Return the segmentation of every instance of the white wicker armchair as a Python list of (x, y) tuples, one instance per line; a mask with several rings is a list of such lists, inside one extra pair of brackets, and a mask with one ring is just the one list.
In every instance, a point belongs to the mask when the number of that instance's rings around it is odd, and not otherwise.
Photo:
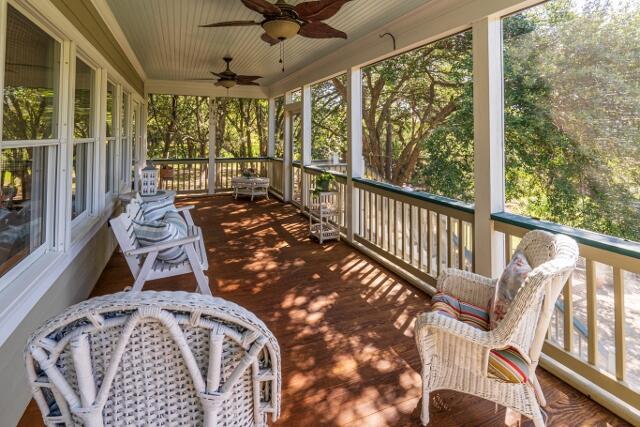
[(218, 298), (187, 292), (129, 292), (94, 298), (73, 306), (41, 327), (29, 340), (25, 356), (29, 381), (46, 425), (125, 426), (171, 425), (238, 426), (262, 426), (267, 424), (267, 413), (271, 413), (272, 422), (279, 417), (281, 387), (279, 346), (273, 335), (257, 317), (240, 306)]
[[(518, 293), (504, 319), (493, 330), (485, 331), (454, 319), (435, 313), (425, 313), (417, 317), (416, 339), (422, 363), (423, 394), (421, 419), (425, 426), (429, 421), (429, 392), (441, 389), (450, 389), (478, 396), (508, 407), (532, 419), (536, 427), (543, 426), (544, 422), (540, 406), (547, 406), (535, 373), (555, 303), (564, 285), (575, 267), (578, 256), (578, 245), (570, 238), (541, 231), (533, 231), (525, 235), (518, 248), (523, 251), (533, 269)], [(493, 280), (471, 273), (449, 269), (439, 277), (437, 285), (438, 291), (442, 291), (470, 304), (485, 307), (494, 293)], [(490, 350), (514, 347), (530, 362), (529, 382), (523, 384), (505, 382), (488, 375), (488, 362)]]

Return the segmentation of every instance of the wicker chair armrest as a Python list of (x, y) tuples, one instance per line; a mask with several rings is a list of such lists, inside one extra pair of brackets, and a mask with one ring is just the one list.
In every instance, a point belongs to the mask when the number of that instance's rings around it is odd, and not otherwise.
[(143, 247), (128, 251), (124, 254), (127, 256), (135, 256), (148, 254), (152, 252), (158, 252), (167, 249), (179, 246), (183, 246), (189, 244), (199, 241), (201, 239), (201, 235), (197, 227), (189, 227), (189, 233), (187, 237), (168, 242), (166, 242), (151, 246)]
[(461, 321), (433, 312), (427, 312), (417, 316), (416, 327), (416, 339), (420, 340), (423, 337), (429, 334), (444, 334), (452, 336), (467, 342), (475, 344), (482, 347), (487, 350), (504, 348), (510, 345), (508, 341), (500, 339), (491, 331), (486, 331), (479, 329)]
[(473, 273), (451, 268), (449, 268), (442, 271), (437, 282), (437, 291), (443, 292), (463, 301), (481, 307), (487, 307), (494, 294), (495, 289), (495, 285), (492, 279)]

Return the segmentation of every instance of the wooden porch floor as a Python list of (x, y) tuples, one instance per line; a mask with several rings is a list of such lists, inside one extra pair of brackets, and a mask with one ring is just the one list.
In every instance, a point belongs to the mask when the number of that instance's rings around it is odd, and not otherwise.
[[(279, 426), (325, 425), (382, 426), (419, 426), (420, 374), (419, 356), (412, 335), (415, 315), (429, 309), (429, 298), (381, 266), (344, 243), (332, 243), (321, 246), (307, 239), (307, 222), (293, 207), (273, 201), (234, 201), (231, 197), (219, 196), (183, 201), (197, 206), (193, 212), (195, 222), (202, 226), (209, 254), (211, 287), (214, 295), (236, 302), (257, 314), (278, 338), (282, 352), (283, 404)], [(551, 426), (628, 425), (585, 396), (541, 369), (539, 375), (550, 405), (546, 408)], [(433, 394), (431, 401), (431, 426), (504, 426), (505, 410), (481, 399), (453, 392), (442, 391)], [(93, 292), (98, 295), (116, 292), (131, 284), (132, 279), (123, 257), (117, 252), (109, 262)], [(148, 283), (146, 290), (192, 290), (196, 287), (193, 276)], [(19, 426), (42, 426), (39, 412), (32, 401)], [(528, 419), (522, 425), (533, 425)]]

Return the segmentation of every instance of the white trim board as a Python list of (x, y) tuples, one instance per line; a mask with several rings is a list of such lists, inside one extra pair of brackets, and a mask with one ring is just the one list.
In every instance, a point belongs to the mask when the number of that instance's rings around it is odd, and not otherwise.
[(133, 50), (129, 42), (106, 0), (91, 0), (94, 6), (105, 23), (129, 60), (142, 79), (143, 81), (147, 80), (147, 76), (137, 56)]

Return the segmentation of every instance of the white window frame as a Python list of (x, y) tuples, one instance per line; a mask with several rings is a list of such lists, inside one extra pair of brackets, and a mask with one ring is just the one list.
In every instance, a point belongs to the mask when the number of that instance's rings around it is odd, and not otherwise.
[[(105, 161), (102, 165), (104, 168), (104, 180), (105, 186), (104, 190), (105, 196), (105, 205), (108, 207), (112, 206), (115, 198), (118, 192), (118, 155), (117, 151), (119, 128), (118, 118), (119, 114), (119, 94), (120, 86), (108, 75), (103, 99), (104, 113), (104, 133)], [(106, 119), (107, 115), (108, 87), (109, 83), (114, 87), (112, 102), (112, 121), (111, 125), (112, 131), (112, 136), (106, 136), (107, 123)], [(111, 144), (113, 144), (111, 148), (111, 176), (107, 168), (107, 156), (109, 156), (109, 152), (106, 147)]]
[[(18, 140), (4, 141), (1, 129), (3, 113), (3, 103), (0, 107), (0, 150), (30, 148), (47, 148), (46, 195), (46, 205), (44, 213), (45, 231), (44, 242), (31, 253), (21, 260), (0, 278), (0, 291), (7, 288), (36, 262), (44, 257), (47, 253), (62, 250), (64, 246), (64, 224), (60, 224), (66, 220), (66, 215), (60, 215), (64, 211), (62, 203), (64, 192), (58, 185), (60, 174), (66, 174), (66, 166), (64, 160), (66, 152), (65, 142), (66, 138), (66, 110), (68, 99), (66, 92), (69, 72), (68, 65), (64, 63), (72, 49), (71, 44), (50, 31), (43, 25), (30, 13), (18, 4), (10, 1), (0, 5), (2, 9), (0, 15), (4, 16), (1, 28), (3, 34), (0, 59), (3, 70), (6, 62), (6, 53), (7, 9), (9, 5), (23, 15), (34, 25), (51, 37), (58, 45), (59, 62), (57, 71), (56, 88), (56, 109), (54, 117), (56, 128), (56, 138), (37, 140)], [(0, 86), (4, 89), (4, 71), (0, 74)]]
[[(84, 211), (75, 218), (71, 219), (72, 237), (75, 241), (78, 237), (78, 230), (82, 228), (84, 224), (97, 214), (97, 210), (95, 205), (94, 194), (97, 184), (95, 170), (98, 147), (98, 139), (99, 129), (97, 121), (99, 98), (99, 75), (97, 67), (81, 53), (77, 52), (74, 59), (73, 64), (72, 82), (75, 85), (76, 75), (75, 61), (80, 60), (91, 69), (93, 76), (92, 83), (91, 104), (92, 136), (87, 138), (75, 138), (75, 114), (71, 123), (73, 123), (71, 131), (71, 151), (69, 155), (71, 161), (69, 170), (71, 176), (73, 157), (73, 149), (80, 144), (92, 144), (87, 160), (86, 173), (89, 178), (87, 183), (86, 206)], [(75, 86), (71, 91), (72, 98), (70, 102), (75, 113)], [(72, 197), (72, 191), (70, 188), (70, 197)]]

